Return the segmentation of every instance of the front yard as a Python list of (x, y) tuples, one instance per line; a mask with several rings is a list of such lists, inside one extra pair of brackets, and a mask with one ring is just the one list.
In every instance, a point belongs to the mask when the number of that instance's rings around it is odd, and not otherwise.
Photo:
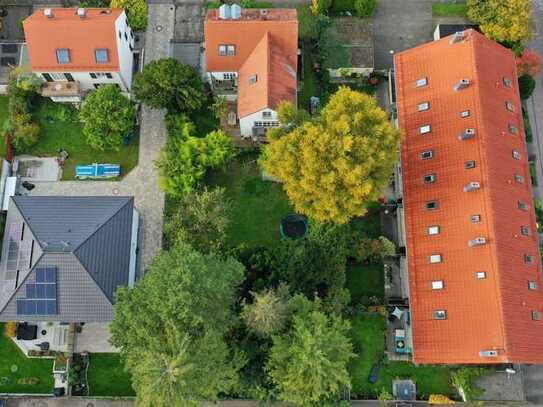
[(112, 397), (135, 396), (135, 393), (131, 385), (131, 378), (129, 373), (125, 371), (124, 364), (120, 359), (119, 354), (113, 353), (92, 353), (90, 356), (90, 362), (87, 374), (87, 378), (89, 387), (89, 396), (107, 396)]
[(26, 357), (15, 344), (13, 341), (4, 334), (5, 324), (0, 322), (0, 393), (16, 393), (39, 394), (51, 394), (53, 390), (53, 377), (52, 373), (53, 359), (31, 359)]
[(223, 169), (209, 172), (206, 182), (208, 186), (219, 186), (225, 188), (227, 197), (231, 199), (233, 204), (232, 213), (230, 217), (231, 221), (228, 231), (228, 242), (232, 247), (243, 243), (249, 247), (264, 246), (272, 247), (280, 240), (279, 226), (282, 218), (293, 211), (281, 184), (268, 181), (262, 181), (257, 162), (257, 155), (245, 153), (233, 160)]
[(432, 15), (439, 17), (460, 17), (467, 18), (467, 6), (465, 2), (457, 1), (452, 1), (446, 2), (438, 2), (432, 4)]

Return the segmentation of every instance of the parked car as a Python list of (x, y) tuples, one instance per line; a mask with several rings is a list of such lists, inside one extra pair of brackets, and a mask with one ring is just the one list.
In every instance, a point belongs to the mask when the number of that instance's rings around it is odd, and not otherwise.
[(378, 380), (378, 376), (379, 368), (380, 368), (378, 364), (374, 364), (371, 369), (368, 379), (369, 382), (373, 384), (375, 384)]

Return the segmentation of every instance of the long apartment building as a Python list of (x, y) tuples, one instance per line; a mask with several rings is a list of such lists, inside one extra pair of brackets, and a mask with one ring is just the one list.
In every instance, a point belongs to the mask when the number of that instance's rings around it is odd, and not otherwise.
[(543, 363), (543, 285), (526, 145), (514, 57), (510, 51), (473, 30), (467, 31), (399, 53), (395, 57), (397, 110), (402, 131), (401, 164), (412, 335), (414, 362), (427, 364)]

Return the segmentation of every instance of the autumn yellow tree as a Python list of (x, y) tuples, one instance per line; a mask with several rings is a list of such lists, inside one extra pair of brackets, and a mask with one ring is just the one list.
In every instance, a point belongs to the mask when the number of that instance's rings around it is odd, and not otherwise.
[(531, 24), (532, 4), (532, 0), (467, 0), (469, 18), (480, 24), (480, 28), (486, 36), (496, 41), (504, 43), (509, 46), (514, 46), (523, 43), (531, 37)]
[(330, 221), (341, 224), (348, 222), (352, 217), (362, 216), (366, 213), (368, 204), (377, 200), (390, 180), (394, 163), (397, 159), (400, 134), (390, 123), (385, 112), (378, 106), (375, 98), (342, 86), (330, 99), (317, 119), (307, 120), (280, 137), (271, 139), (264, 151), (261, 160), (262, 167), (269, 174), (282, 180), (286, 192), (296, 211), (321, 222)]

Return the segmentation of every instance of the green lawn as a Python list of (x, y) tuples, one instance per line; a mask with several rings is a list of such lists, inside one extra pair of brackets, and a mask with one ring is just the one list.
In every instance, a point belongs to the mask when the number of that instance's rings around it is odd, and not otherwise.
[(265, 182), (260, 179), (260, 172), (256, 163), (257, 156), (253, 154), (243, 154), (229, 164), (226, 168), (216, 171), (210, 171), (207, 177), (207, 185), (212, 186), (220, 186), (225, 188), (227, 195), (232, 201), (233, 205), (231, 218), (232, 222), (228, 230), (228, 242), (233, 246), (245, 243), (249, 248), (263, 245), (272, 246), (278, 242), (280, 238), (279, 228), (281, 219), (293, 211), (283, 190), (281, 184), (272, 182)]
[(304, 44), (303, 65), (303, 86), (301, 91), (298, 96), (298, 107), (304, 109), (309, 110), (310, 97), (315, 96), (320, 96), (319, 82), (313, 67), (313, 57), (311, 54), (311, 45), (307, 40)]
[(75, 166), (79, 164), (106, 163), (121, 164), (121, 174), (126, 175), (137, 163), (138, 159), (139, 141), (137, 137), (133, 138), (128, 146), (122, 146), (119, 151), (102, 151), (94, 150), (88, 146), (82, 133), (82, 129), (75, 113), (69, 120), (60, 120), (54, 112), (61, 107), (48, 99), (42, 98), (36, 103), (34, 114), (41, 127), (40, 141), (23, 153), (41, 156), (56, 156), (59, 149), (63, 148), (69, 153), (69, 157), (64, 166), (63, 175), (63, 180), (72, 180), (75, 176)]
[(451, 2), (438, 2), (432, 4), (432, 13), (434, 16), (445, 17), (467, 17), (467, 6), (465, 2), (459, 1), (455, 1)]
[(108, 396), (112, 397), (133, 396), (136, 394), (131, 385), (131, 378), (128, 372), (124, 371), (124, 364), (121, 362), (119, 354), (103, 353), (92, 353), (90, 356), (90, 363), (87, 374), (90, 396)]
[[(8, 96), (4, 95), (0, 95), (0, 130), (1, 130), (4, 123), (8, 118), (8, 100), (9, 102)], [(0, 157), (5, 157), (6, 153), (6, 145), (4, 140), (0, 135)]]
[(451, 369), (447, 367), (429, 366), (416, 366), (408, 362), (393, 362), (383, 361), (380, 368), (377, 383), (371, 384), (368, 380), (371, 367), (383, 357), (385, 342), (385, 318), (379, 314), (366, 314), (356, 316), (351, 319), (353, 344), (358, 357), (351, 362), (350, 369), (352, 380), (352, 393), (358, 395), (378, 395), (383, 388), (392, 393), (392, 382), (397, 378), (409, 378), (415, 381), (417, 385), (417, 394), (425, 399), (431, 394), (439, 394), (452, 395), (454, 391), (450, 384), (450, 377)]
[[(4, 335), (4, 324), (0, 322), (0, 393), (20, 393), (43, 394), (50, 394), (53, 390), (53, 377), (52, 373), (53, 359), (33, 359), (27, 358), (13, 342), (12, 340)], [(26, 379), (35, 379), (39, 380), (37, 384), (20, 384), (19, 381)]]
[(348, 266), (346, 275), (347, 279), (346, 283), (351, 295), (351, 301), (354, 303), (360, 303), (363, 297), (366, 297), (365, 301), (370, 297), (374, 296), (383, 302), (384, 296), (384, 275), (383, 264), (361, 264), (355, 263)]

